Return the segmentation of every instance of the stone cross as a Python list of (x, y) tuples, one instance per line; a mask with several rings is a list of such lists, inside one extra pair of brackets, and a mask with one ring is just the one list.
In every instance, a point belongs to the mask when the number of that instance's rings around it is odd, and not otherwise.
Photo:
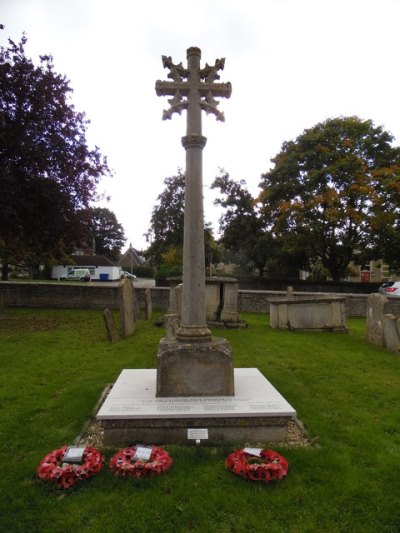
[(171, 107), (163, 112), (163, 119), (170, 119), (174, 112), (181, 114), (182, 110), (187, 110), (187, 134), (181, 139), (186, 152), (186, 166), (183, 267), (182, 314), (181, 326), (177, 333), (177, 339), (192, 341), (208, 340), (211, 336), (206, 324), (205, 281), (204, 236), (202, 165), (202, 152), (207, 140), (202, 134), (201, 112), (213, 113), (218, 120), (224, 120), (224, 114), (217, 109), (219, 103), (214, 97), (230, 97), (232, 89), (230, 83), (215, 83), (219, 78), (218, 71), (224, 68), (224, 59), (216, 60), (215, 65), (200, 68), (201, 49), (192, 47), (187, 50), (187, 68), (182, 67), (182, 63), (175, 65), (170, 57), (162, 56), (163, 66), (170, 70), (168, 77), (173, 81), (157, 81), (155, 89), (158, 96), (173, 96), (168, 100)]

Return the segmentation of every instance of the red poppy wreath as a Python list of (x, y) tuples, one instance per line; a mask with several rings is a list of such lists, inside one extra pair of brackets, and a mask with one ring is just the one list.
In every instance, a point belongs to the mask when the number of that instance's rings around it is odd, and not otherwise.
[(285, 458), (278, 453), (272, 450), (259, 450), (257, 455), (247, 452), (246, 449), (237, 450), (229, 455), (226, 460), (226, 467), (235, 474), (255, 481), (261, 481), (267, 483), (276, 479), (282, 479), (287, 473), (288, 467), (288, 463)]
[(65, 456), (70, 446), (65, 446), (49, 453), (41, 460), (37, 470), (38, 475), (41, 480), (51, 482), (55, 484), (57, 488), (63, 489), (67, 489), (74, 485), (79, 481), (92, 477), (100, 471), (104, 465), (105, 459), (103, 455), (93, 447), (86, 447), (83, 452), (82, 461), (78, 464), (69, 462), (65, 462)]
[(137, 447), (127, 447), (117, 452), (110, 460), (110, 469), (114, 472), (116, 476), (140, 478), (146, 476), (151, 476), (155, 474), (160, 474), (170, 469), (173, 461), (167, 452), (161, 448), (152, 445), (150, 455), (148, 460), (137, 458)]

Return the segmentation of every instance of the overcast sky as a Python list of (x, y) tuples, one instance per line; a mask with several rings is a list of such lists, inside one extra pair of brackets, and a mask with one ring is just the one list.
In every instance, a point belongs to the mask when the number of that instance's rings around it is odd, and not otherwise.
[(39, 54), (53, 54), (56, 71), (67, 76), (74, 90), (73, 102), (78, 111), (84, 111), (91, 122), (88, 132), (89, 146), (97, 145), (108, 158), (115, 177), (101, 181), (100, 190), (111, 196), (111, 202), (101, 204), (112, 210), (124, 228), (127, 239), (137, 249), (146, 248), (145, 234), (149, 227), (151, 214), (166, 177), (176, 175), (178, 168), (185, 168), (185, 152), (180, 139), (185, 134), (186, 113), (174, 114), (172, 120), (162, 122), (162, 111), (170, 106), (165, 98), (156, 96), (154, 86), (157, 79), (166, 80), (169, 71), (163, 68), (161, 55), (171, 56), (174, 63), (186, 62), (186, 49), (197, 45), (202, 51), (201, 65), (213, 64), (217, 58), (227, 58), (219, 81), (232, 83), (233, 91), (230, 99), (222, 99), (218, 109), (224, 111), (226, 122), (217, 122), (214, 115), (203, 116), (203, 133), (208, 139), (203, 154), (205, 217), (217, 230), (219, 213), (212, 203), (216, 193), (208, 188), (222, 167), (236, 180), (245, 179), (251, 193), (257, 194), (261, 175), (271, 167), (270, 159), (278, 153), (284, 141), (294, 139), (306, 129), (330, 117), (355, 115), (381, 125), (395, 136), (400, 145), (400, 0), (148, 0), (141, 2), (120, 0), (0, 0), (0, 21), (6, 29), (0, 33), (0, 44), (5, 45), (8, 37), (18, 41), (24, 30), (28, 38), (27, 53), (37, 65)]

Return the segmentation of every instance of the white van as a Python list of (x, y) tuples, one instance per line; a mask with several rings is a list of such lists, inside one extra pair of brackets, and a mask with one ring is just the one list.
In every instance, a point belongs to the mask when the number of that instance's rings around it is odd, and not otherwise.
[(66, 276), (64, 276), (60, 277), (60, 280), (68, 280), (91, 281), (91, 279), (90, 270), (86, 268), (75, 268), (71, 270), (70, 270)]

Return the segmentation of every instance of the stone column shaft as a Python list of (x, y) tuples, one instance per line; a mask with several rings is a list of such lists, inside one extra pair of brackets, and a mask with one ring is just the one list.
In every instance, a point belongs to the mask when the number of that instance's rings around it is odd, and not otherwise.
[(191, 88), (188, 95), (187, 124), (187, 135), (181, 139), (186, 152), (186, 170), (183, 261), (182, 314), (181, 325), (177, 334), (178, 339), (199, 341), (211, 338), (211, 333), (206, 324), (205, 277), (204, 219), (203, 204), (202, 152), (207, 139), (201, 135), (202, 128), (200, 100), (198, 89), (200, 82), (200, 61), (201, 53), (199, 49), (194, 47), (187, 50), (188, 68), (190, 73), (188, 81)]

